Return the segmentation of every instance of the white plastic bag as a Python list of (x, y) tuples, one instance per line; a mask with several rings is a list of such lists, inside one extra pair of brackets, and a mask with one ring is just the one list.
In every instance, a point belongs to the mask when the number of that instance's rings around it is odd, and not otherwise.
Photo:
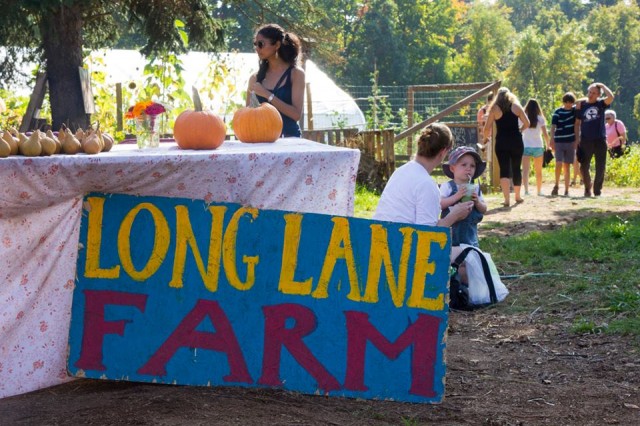
[[(467, 255), (465, 260), (468, 279), (469, 291), (469, 300), (470, 304), (475, 305), (487, 304), (491, 302), (490, 297), (489, 288), (483, 270), (479, 252), (472, 250)], [(498, 271), (489, 253), (482, 252), (489, 266), (491, 276), (493, 280), (497, 301), (500, 302), (505, 299), (509, 292), (505, 285), (501, 281)], [(470, 246), (461, 243), (460, 248), (463, 249)]]

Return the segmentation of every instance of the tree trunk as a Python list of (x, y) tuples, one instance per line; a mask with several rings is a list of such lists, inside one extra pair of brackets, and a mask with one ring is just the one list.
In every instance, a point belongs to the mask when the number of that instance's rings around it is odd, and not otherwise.
[(82, 64), (82, 31), (83, 21), (81, 12), (78, 7), (68, 7), (62, 6), (56, 10), (44, 15), (40, 25), (42, 35), (52, 115), (52, 125), (54, 129), (59, 129), (63, 123), (75, 131), (78, 127), (87, 128), (89, 124), (90, 118), (85, 112), (79, 73), (79, 68)]

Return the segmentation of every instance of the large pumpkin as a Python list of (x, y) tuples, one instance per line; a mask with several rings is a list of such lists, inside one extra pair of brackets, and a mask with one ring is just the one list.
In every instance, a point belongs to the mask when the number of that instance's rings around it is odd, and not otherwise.
[(179, 147), (183, 149), (203, 149), (201, 150), (215, 149), (220, 146), (224, 142), (226, 134), (226, 126), (222, 118), (211, 111), (185, 110), (176, 119), (173, 130), (174, 137)]
[(259, 142), (273, 142), (281, 136), (283, 125), (282, 118), (279, 112), (275, 107), (268, 103), (263, 103), (255, 107), (250, 106), (241, 108), (235, 112), (232, 125), (236, 138), (242, 142), (256, 143)]

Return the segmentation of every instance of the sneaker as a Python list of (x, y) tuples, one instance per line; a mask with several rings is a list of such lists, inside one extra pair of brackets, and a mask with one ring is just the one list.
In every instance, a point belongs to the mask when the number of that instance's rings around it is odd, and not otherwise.
[(556, 184), (553, 188), (552, 192), (551, 193), (552, 196), (556, 196), (558, 195), (558, 191), (559, 189), (557, 185)]
[(567, 189), (566, 188), (564, 194), (565, 198), (567, 196), (569, 196), (569, 190)]
[(591, 192), (589, 190), (585, 190), (584, 195), (584, 197), (588, 197), (587, 198), (592, 196)]

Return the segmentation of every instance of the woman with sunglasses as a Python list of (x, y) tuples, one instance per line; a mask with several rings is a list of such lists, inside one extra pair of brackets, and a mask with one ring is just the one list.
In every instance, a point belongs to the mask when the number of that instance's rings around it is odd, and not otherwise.
[(254, 47), (259, 58), (259, 71), (250, 77), (248, 87), (246, 99), (246, 106), (250, 104), (251, 92), (255, 93), (260, 103), (269, 102), (280, 112), (283, 120), (283, 126), (282, 137), (301, 137), (301, 132), (298, 122), (302, 116), (305, 84), (305, 75), (303, 69), (298, 65), (301, 49), (299, 38), (293, 33), (285, 32), (283, 28), (276, 24), (267, 24), (258, 29), (254, 38)]

